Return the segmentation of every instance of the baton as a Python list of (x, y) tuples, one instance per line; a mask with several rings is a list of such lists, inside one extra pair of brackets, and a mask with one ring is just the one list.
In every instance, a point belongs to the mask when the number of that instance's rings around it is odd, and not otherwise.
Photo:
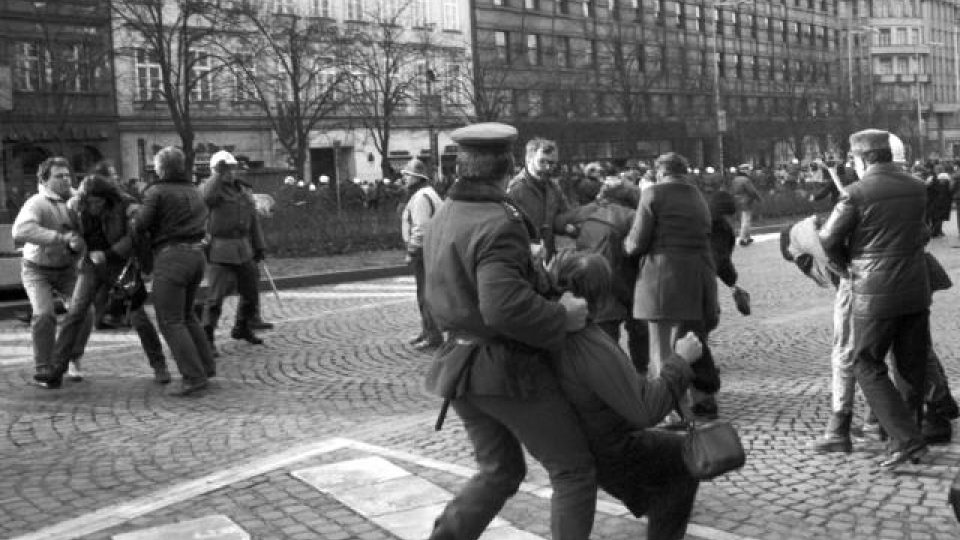
[(275, 297), (278, 303), (278, 306), (283, 310), (283, 305), (276, 285), (271, 273), (265, 261), (261, 261), (262, 266), (265, 274), (272, 289)]

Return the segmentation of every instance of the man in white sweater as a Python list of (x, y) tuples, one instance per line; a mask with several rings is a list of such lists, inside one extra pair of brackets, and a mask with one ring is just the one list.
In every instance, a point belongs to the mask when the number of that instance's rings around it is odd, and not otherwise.
[(440, 331), (424, 302), (424, 285), (426, 272), (423, 257), (423, 239), (425, 228), (443, 201), (430, 184), (428, 170), (425, 164), (415, 157), (401, 171), (409, 197), (402, 214), (402, 235), (407, 251), (406, 261), (413, 268), (417, 290), (417, 301), (421, 316), (422, 332), (410, 341), (413, 347), (419, 350), (427, 350), (439, 346), (443, 339)]
[(58, 365), (53, 356), (57, 324), (54, 308), (54, 292), (70, 299), (77, 279), (77, 257), (84, 249), (84, 243), (79, 231), (78, 215), (66, 206), (71, 194), (71, 172), (69, 163), (64, 157), (51, 157), (42, 162), (38, 170), (38, 193), (28, 199), (16, 217), (12, 230), (14, 241), (24, 244), (21, 274), (22, 283), (31, 303), (32, 311), (31, 325), (36, 372), (33, 379), (38, 386), (49, 389), (59, 389), (67, 365)]

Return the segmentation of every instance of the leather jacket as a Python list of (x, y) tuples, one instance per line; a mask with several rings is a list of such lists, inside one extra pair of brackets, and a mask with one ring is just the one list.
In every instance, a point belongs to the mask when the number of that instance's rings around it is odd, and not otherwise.
[(200, 242), (205, 237), (205, 225), (208, 214), (208, 210), (197, 187), (192, 184), (188, 178), (177, 178), (163, 179), (152, 185), (145, 192), (143, 205), (134, 220), (134, 229), (138, 234), (149, 233), (153, 250), (157, 252), (167, 244)]
[(885, 318), (921, 312), (929, 308), (931, 295), (923, 248), (929, 240), (929, 231), (925, 223), (925, 185), (893, 163), (879, 163), (869, 167), (861, 180), (848, 186), (819, 234), (822, 245), (829, 259), (842, 268), (847, 268), (853, 287), (853, 316)]

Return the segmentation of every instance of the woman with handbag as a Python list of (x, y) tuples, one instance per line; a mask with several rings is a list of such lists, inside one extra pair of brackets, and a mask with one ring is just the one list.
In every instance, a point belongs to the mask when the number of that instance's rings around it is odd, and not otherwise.
[[(100, 175), (90, 175), (83, 180), (75, 196), (67, 204), (78, 213), (80, 220), (80, 233), (86, 243), (87, 248), (81, 261), (79, 273), (69, 310), (54, 348), (54, 354), (60, 366), (69, 362), (68, 380), (82, 381), (79, 359), (89, 338), (89, 331), (85, 329), (89, 310), (98, 294), (109, 291), (131, 260), (133, 253), (133, 240), (128, 225), (127, 214), (133, 200), (108, 179)], [(165, 384), (171, 381), (158, 334), (141, 303), (130, 307), (130, 322), (136, 331), (158, 383)]]
[[(635, 370), (630, 359), (610, 336), (591, 320), (583, 330), (567, 335), (561, 359), (556, 364), (561, 387), (579, 417), (596, 461), (598, 485), (620, 501), (637, 517), (648, 516), (647, 538), (653, 540), (671, 540), (683, 538), (699, 484), (688, 469), (684, 457), (685, 437), (680, 433), (653, 429), (677, 404), (675, 398), (685, 391), (693, 375), (690, 364), (701, 356), (701, 344), (697, 337), (690, 333), (676, 341), (675, 352), (664, 360), (659, 377), (647, 379)], [(562, 251), (550, 264), (549, 272), (557, 289), (586, 299), (591, 317), (611, 288), (611, 269), (601, 255)]]

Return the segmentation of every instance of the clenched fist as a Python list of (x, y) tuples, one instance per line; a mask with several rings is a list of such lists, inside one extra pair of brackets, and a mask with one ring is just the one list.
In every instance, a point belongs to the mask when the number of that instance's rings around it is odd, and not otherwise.
[(677, 354), (689, 363), (693, 363), (701, 357), (702, 353), (702, 344), (697, 336), (690, 331), (675, 343), (674, 349)]
[(566, 311), (566, 332), (575, 332), (581, 330), (585, 325), (588, 312), (587, 303), (584, 299), (574, 296), (571, 292), (566, 292), (561, 297), (559, 301)]

